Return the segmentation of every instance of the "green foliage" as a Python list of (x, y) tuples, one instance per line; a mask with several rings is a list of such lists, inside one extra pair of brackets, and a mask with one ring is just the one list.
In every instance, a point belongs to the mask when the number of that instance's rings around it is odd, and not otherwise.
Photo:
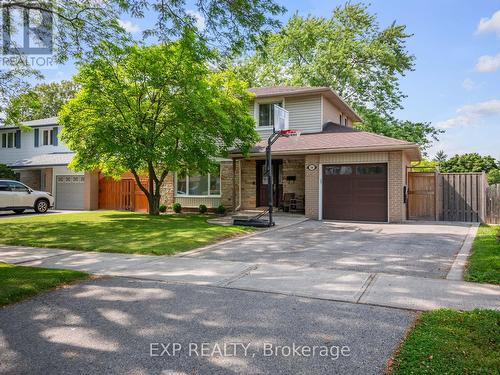
[[(60, 122), (65, 126), (60, 137), (76, 154), (71, 165), (75, 170), (100, 170), (108, 175), (119, 176), (130, 169), (143, 193), (148, 197), (150, 214), (158, 214), (160, 187), (169, 172), (190, 172), (207, 173), (217, 165), (213, 158), (227, 156), (230, 149), (239, 148), (245, 154), (258, 140), (254, 121), (248, 110), (251, 95), (244, 83), (236, 78), (233, 72), (210, 69), (208, 61), (215, 55), (192, 30), (186, 30), (178, 41), (147, 47), (132, 45), (120, 47), (107, 43), (97, 50), (94, 60), (81, 66), (75, 79), (82, 89), (60, 111)], [(152, 181), (147, 188), (139, 179), (140, 174), (148, 174)]]
[(359, 106), (355, 108), (362, 118), (364, 122), (355, 124), (356, 128), (361, 130), (379, 134), (394, 138), (401, 139), (410, 142), (418, 144), (425, 155), (433, 140), (438, 140), (439, 135), (444, 131), (437, 129), (427, 122), (415, 122), (398, 120), (391, 116), (385, 116), (374, 110)]
[(208, 210), (207, 206), (203, 204), (201, 204), (198, 209), (200, 214), (205, 214)]
[[(96, 0), (67, 0), (61, 1), (31, 0), (29, 1), (1, 1), (1, 10), (7, 12), (12, 9), (39, 10), (54, 17), (54, 61), (60, 65), (73, 58), (78, 62), (92, 57), (93, 49), (103, 41), (120, 45), (131, 39), (131, 35), (122, 28), (119, 21), (126, 14), (135, 18), (148, 17), (154, 25), (149, 29), (143, 31), (143, 37), (162, 42), (169, 41), (179, 36), (186, 27), (196, 28), (196, 32), (224, 53), (233, 53), (255, 46), (262, 46), (262, 36), (279, 26), (279, 22), (275, 17), (284, 12), (284, 8), (272, 0), (250, 0), (226, 1), (200, 0), (188, 5), (185, 1), (137, 0), (99, 1), (96, 7)], [(20, 91), (29, 87), (29, 80), (43, 78), (41, 72), (24, 64), (19, 52), (17, 63), (4, 70), (0, 70), (0, 112), (4, 111), (10, 97), (18, 95)], [(12, 28), (20, 30), (21, 22), (12, 22)], [(204, 19), (202, 27), (197, 27), (198, 18)]]
[[(181, 214), (153, 216), (138, 213), (118, 211), (92, 211), (61, 215), (45, 215), (9, 218), (2, 218), (2, 233), (0, 240), (2, 244), (90, 251), (135, 254), (168, 255), (190, 250), (211, 244), (223, 239), (253, 231), (252, 227), (224, 226), (207, 223), (206, 216)], [(4, 271), (0, 270), (0, 280)], [(0, 295), (3, 290), (0, 286)]]
[(221, 204), (222, 205), (219, 205), (216, 209), (216, 213), (220, 215), (225, 215), (227, 210), (225, 206)]
[(294, 15), (279, 32), (271, 34), (267, 39), (268, 47), (257, 52), (241, 64), (240, 71), (252, 86), (279, 85), (324, 86), (331, 87), (345, 100), (352, 104), (374, 107), (382, 113), (389, 113), (400, 106), (401, 100), (404, 96), (400, 90), (398, 80), (400, 76), (413, 69), (414, 57), (406, 50), (406, 42), (411, 36), (406, 30), (406, 26), (393, 23), (384, 29), (380, 27), (375, 14), (370, 14), (367, 5), (347, 3), (334, 9), (330, 18)]
[(490, 156), (482, 156), (477, 153), (465, 153), (467, 154), (458, 155), (458, 154), (447, 160), (441, 163), (441, 172), (453, 173), (468, 172), (488, 172), (493, 169), (499, 169), (500, 165), (494, 157)]
[(393, 23), (384, 28), (380, 27), (376, 15), (370, 13), (367, 5), (348, 2), (334, 9), (330, 18), (294, 15), (282, 29), (267, 38), (268, 47), (257, 51), (251, 56), (236, 63), (239, 74), (252, 86), (286, 85), (330, 87), (338, 93), (340, 97), (356, 109), (363, 121), (360, 129), (416, 143), (425, 151), (442, 131), (435, 128), (428, 122), (415, 122), (399, 120), (392, 116), (393, 111), (402, 107), (401, 102), (405, 96), (400, 90), (399, 79), (414, 68), (414, 57), (406, 50), (406, 43), (412, 35), (406, 32), (406, 26)]
[(394, 375), (419, 374), (496, 374), (500, 368), (499, 343), (499, 337), (498, 328), (500, 324), (500, 312), (493, 310), (475, 310), (466, 312), (442, 309), (423, 313), (415, 328), (402, 345), (393, 362), (392, 369)]
[(82, 280), (90, 276), (83, 272), (70, 270), (50, 269), (31, 267), (17, 266), (8, 264), (0, 263), (0, 307), (12, 303), (17, 302), (45, 291), (53, 289), (61, 285), (78, 280)]
[(3, 164), (0, 163), (0, 178), (5, 179), (15, 179), (15, 174), (13, 170), (9, 167), (7, 165)]
[(418, 162), (412, 162), (411, 165), (411, 171), (414, 172), (436, 172), (437, 170), (438, 165), (437, 161), (424, 159)]
[(472, 245), (472, 250), (468, 262), (465, 275), (465, 279), (469, 281), (489, 283), (496, 284), (500, 284), (500, 243), (496, 238), (497, 233), (500, 231), (500, 226), (496, 225), (484, 225), (483, 223), (480, 227)]
[(172, 209), (173, 209), (175, 213), (181, 213), (182, 209), (182, 207), (180, 203), (177, 202), (172, 205)]
[(40, 119), (57, 116), (58, 112), (67, 101), (73, 97), (78, 89), (77, 84), (71, 81), (62, 81), (58, 82), (40, 84), (26, 92), (15, 96), (11, 99), (6, 110), (6, 124), (18, 125), (19, 122)]
[(500, 169), (493, 169), (489, 171), (487, 175), (489, 185), (500, 184)]
[(159, 212), (164, 213), (166, 212), (167, 208), (167, 206), (163, 204), (160, 204), (159, 207)]
[(439, 150), (436, 154), (434, 160), (439, 164), (440, 164), (446, 161), (448, 157), (447, 156), (444, 152), (443, 150)]

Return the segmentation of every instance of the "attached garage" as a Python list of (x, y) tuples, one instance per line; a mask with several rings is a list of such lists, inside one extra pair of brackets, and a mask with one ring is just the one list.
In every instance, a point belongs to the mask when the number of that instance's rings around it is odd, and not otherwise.
[(84, 209), (85, 176), (81, 175), (56, 175), (56, 188), (55, 192), (56, 202), (56, 209), (80, 210)]
[(322, 193), (323, 219), (330, 220), (341, 220), (386, 222), (388, 219), (388, 197), (387, 164), (382, 163), (378, 164), (349, 164), (323, 165), (323, 189)]

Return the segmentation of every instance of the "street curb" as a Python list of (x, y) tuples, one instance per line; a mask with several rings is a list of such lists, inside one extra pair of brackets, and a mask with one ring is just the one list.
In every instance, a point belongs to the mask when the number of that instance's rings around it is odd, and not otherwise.
[(455, 259), (446, 277), (446, 280), (464, 281), (464, 276), (465, 269), (467, 262), (467, 260), (470, 254), (471, 248), (474, 240), (477, 234), (479, 223), (473, 223), (470, 227), (467, 235), (462, 245), (460, 250)]

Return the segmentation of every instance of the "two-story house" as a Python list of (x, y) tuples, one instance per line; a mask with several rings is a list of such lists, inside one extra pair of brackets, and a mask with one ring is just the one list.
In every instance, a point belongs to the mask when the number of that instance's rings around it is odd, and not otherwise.
[(281, 106), (289, 112), (289, 128), (300, 131), (301, 137), (279, 138), (273, 146), (273, 185), (274, 207), (289, 207), (292, 200), (296, 209), (303, 208), (307, 217), (315, 219), (397, 222), (406, 219), (406, 200), (407, 168), (412, 161), (421, 159), (420, 151), (416, 144), (353, 129), (353, 123), (361, 121), (360, 117), (331, 89), (324, 87), (262, 87), (250, 89), (255, 95), (250, 107), (256, 123), (256, 128), (262, 139), (253, 149), (249, 157), (244, 157), (236, 151), (231, 156), (232, 161), (221, 161), (221, 176), (191, 176), (166, 182), (165, 202), (179, 202), (185, 207), (197, 207), (202, 203), (211, 208), (221, 204), (235, 211), (268, 206), (267, 177), (265, 173), (265, 152), (267, 140), (273, 129), (273, 105)]
[[(267, 177), (264, 172), (266, 140), (273, 130), (273, 109), (275, 104), (288, 110), (290, 128), (300, 131), (301, 137), (279, 138), (273, 146), (273, 194), (275, 206), (304, 210), (306, 216), (313, 219), (352, 220), (400, 222), (406, 218), (406, 191), (407, 169), (411, 161), (420, 160), (420, 151), (416, 144), (353, 129), (353, 123), (362, 120), (332, 89), (321, 87), (262, 87), (249, 90), (255, 94), (249, 110), (255, 120), (257, 132), (261, 135), (261, 140), (246, 158), (235, 150), (228, 159), (220, 160), (220, 173), (179, 177), (169, 174), (162, 187), (162, 202), (169, 206), (178, 201), (185, 209), (197, 209), (201, 203), (213, 209), (221, 204), (233, 211), (267, 207)], [(27, 123), (34, 131), (25, 133), (13, 128), (0, 129), (1, 138), (0, 161), (14, 167), (22, 181), (35, 188), (52, 191), (56, 195), (56, 208), (113, 209), (147, 210), (147, 201), (130, 174), (125, 174), (120, 181), (109, 179), (97, 172), (76, 174), (66, 168), (73, 155), (57, 138), (59, 127), (55, 118)]]
[(24, 123), (28, 130), (22, 130), (16, 127), (0, 127), (0, 162), (9, 166), (15, 171), (19, 180), (34, 189), (51, 192), (56, 196), (56, 209), (85, 209), (85, 174), (74, 172), (66, 167), (72, 159), (73, 154), (64, 143), (60, 141), (58, 135), (61, 129), (56, 117), (32, 121)]

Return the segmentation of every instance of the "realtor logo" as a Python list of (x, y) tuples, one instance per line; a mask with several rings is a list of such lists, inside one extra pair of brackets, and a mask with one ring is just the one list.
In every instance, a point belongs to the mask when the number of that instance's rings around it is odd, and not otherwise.
[[(7, 6), (9, 1), (0, 1), (0, 5), (3, 5), (0, 17), (0, 25), (2, 33), (1, 48), (0, 54), (2, 55), (1, 59), (0, 68), (7, 67), (22, 63), (37, 69), (51, 67), (53, 64), (53, 39), (54, 21), (52, 12), (44, 9), (26, 9), (16, 6)], [(50, 6), (50, 1), (45, 4)]]

